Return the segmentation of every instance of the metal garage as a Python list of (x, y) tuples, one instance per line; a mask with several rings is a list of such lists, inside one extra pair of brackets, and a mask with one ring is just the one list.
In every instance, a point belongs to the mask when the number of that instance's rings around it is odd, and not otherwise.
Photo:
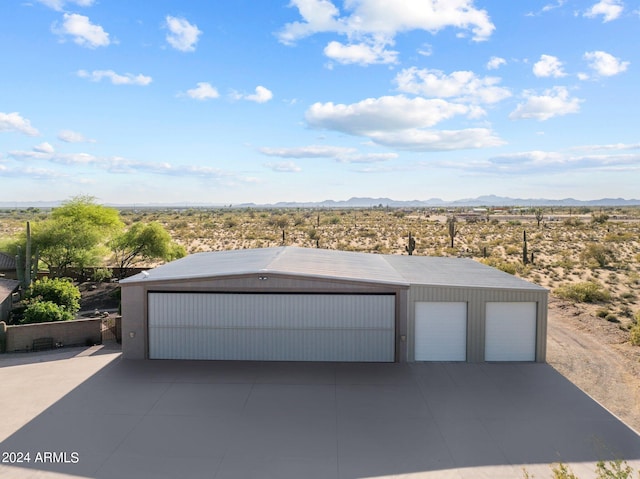
[(393, 362), (395, 338), (395, 295), (348, 294), (188, 293), (149, 293), (149, 358), (156, 359), (264, 360), (279, 361), (360, 361)]
[(122, 281), (122, 305), (123, 357), (134, 359), (177, 359), (291, 361), (468, 361), (545, 361), (548, 290), (470, 259), (373, 254), (294, 247), (277, 247), (194, 254)]

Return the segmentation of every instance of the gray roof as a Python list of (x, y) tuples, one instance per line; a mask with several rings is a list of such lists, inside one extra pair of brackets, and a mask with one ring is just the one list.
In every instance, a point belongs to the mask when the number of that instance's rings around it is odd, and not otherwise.
[(12, 280), (0, 278), (0, 303), (3, 303), (13, 292), (17, 291), (20, 285), (20, 282), (16, 280)]
[(287, 246), (282, 247), (197, 253), (150, 270), (123, 280), (123, 284), (132, 283), (220, 277), (263, 273), (334, 279), (408, 286), (412, 284), (489, 288), (540, 290), (544, 288), (501, 271), (469, 259), (418, 256), (386, 255)]
[(5, 271), (11, 270), (15, 270), (16, 268), (16, 261), (15, 256), (9, 255), (10, 254), (0, 252), (0, 270)]

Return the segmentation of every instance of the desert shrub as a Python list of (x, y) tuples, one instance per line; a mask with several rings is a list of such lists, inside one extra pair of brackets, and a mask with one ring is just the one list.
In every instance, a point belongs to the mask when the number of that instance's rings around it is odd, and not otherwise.
[(605, 235), (604, 242), (612, 242), (617, 243), (629, 241), (633, 241), (635, 239), (634, 235), (630, 232), (617, 232), (613, 233), (609, 233)]
[(628, 291), (621, 294), (621, 298), (630, 301), (634, 301), (637, 299), (637, 295), (634, 292)]
[(224, 225), (226, 228), (231, 229), (237, 226), (238, 224), (237, 220), (235, 218), (231, 217), (226, 217), (224, 221)]
[(73, 314), (57, 304), (50, 301), (35, 301), (28, 305), (24, 312), (21, 324), (41, 323), (46, 322), (62, 321), (73, 320)]
[(574, 284), (568, 284), (561, 286), (554, 291), (555, 294), (561, 298), (577, 302), (583, 302), (592, 303), (608, 301), (610, 298), (610, 293), (602, 287), (599, 283), (590, 281)]
[(612, 250), (600, 244), (594, 243), (589, 243), (580, 255), (580, 259), (585, 262), (596, 265), (602, 268), (606, 266), (611, 261), (615, 259), (615, 256)]
[(636, 346), (640, 346), (640, 322), (638, 322), (632, 326), (630, 330), (630, 343)]
[(610, 313), (605, 316), (605, 319), (610, 322), (616, 323), (620, 323), (620, 321), (615, 314), (611, 313)]
[(629, 466), (627, 462), (620, 459), (606, 462), (602, 461), (597, 461), (596, 467), (597, 479), (631, 479), (634, 470)]
[(558, 463), (558, 464), (552, 467), (553, 479), (579, 479), (572, 471), (568, 466), (562, 463)]
[(596, 311), (596, 316), (600, 318), (606, 318), (609, 313), (609, 310), (605, 308), (601, 308), (597, 310)]
[(609, 218), (609, 216), (605, 213), (597, 214), (593, 213), (591, 221), (595, 224), (603, 224), (607, 222)]
[(581, 220), (577, 218), (568, 218), (563, 221), (563, 223), (566, 227), (567, 226), (579, 227), (580, 226), (583, 224)]
[(487, 258), (479, 261), (487, 265), (498, 269), (504, 272), (514, 275), (518, 272), (518, 266), (517, 264), (495, 258)]
[(80, 309), (80, 291), (69, 279), (59, 278), (52, 279), (44, 278), (41, 280), (37, 280), (30, 289), (27, 294), (27, 298), (34, 302), (51, 302), (61, 307), (73, 315)]
[(93, 273), (92, 276), (93, 281), (98, 282), (104, 282), (108, 281), (112, 278), (113, 274), (112, 270), (108, 268), (96, 268)]

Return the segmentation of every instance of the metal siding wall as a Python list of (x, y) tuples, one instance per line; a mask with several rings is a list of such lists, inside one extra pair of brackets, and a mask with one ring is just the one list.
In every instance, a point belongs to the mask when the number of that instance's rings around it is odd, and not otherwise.
[(321, 295), (299, 294), (149, 293), (149, 356), (153, 359), (226, 359), (260, 360), (349, 361), (393, 361), (395, 338), (395, 295)]
[(408, 295), (407, 334), (408, 361), (415, 361), (414, 337), (415, 333), (415, 303), (420, 301), (467, 302), (468, 326), (467, 339), (467, 362), (485, 362), (484, 352), (485, 348), (486, 302), (534, 302), (538, 303), (536, 342), (536, 361), (545, 362), (546, 348), (547, 314), (547, 291), (534, 291), (443, 287), (437, 287), (417, 285), (411, 285)]

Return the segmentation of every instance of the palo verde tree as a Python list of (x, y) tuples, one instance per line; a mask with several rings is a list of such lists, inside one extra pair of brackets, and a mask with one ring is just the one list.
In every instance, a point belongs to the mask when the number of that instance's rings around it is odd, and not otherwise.
[(117, 210), (97, 204), (94, 197), (86, 196), (77, 196), (66, 202), (60, 207), (54, 209), (48, 219), (34, 225), (33, 232), (33, 242), (38, 247), (41, 261), (47, 265), (54, 276), (63, 274), (65, 270), (71, 267), (83, 267), (99, 263), (103, 254), (99, 247), (108, 241), (124, 227)]
[(152, 222), (147, 224), (139, 223), (132, 225), (130, 229), (119, 235), (109, 242), (109, 246), (113, 254), (114, 260), (122, 275), (126, 269), (141, 261), (158, 260), (163, 260), (168, 261), (185, 256), (186, 252), (183, 247), (173, 242), (169, 234), (162, 225), (156, 222)]

